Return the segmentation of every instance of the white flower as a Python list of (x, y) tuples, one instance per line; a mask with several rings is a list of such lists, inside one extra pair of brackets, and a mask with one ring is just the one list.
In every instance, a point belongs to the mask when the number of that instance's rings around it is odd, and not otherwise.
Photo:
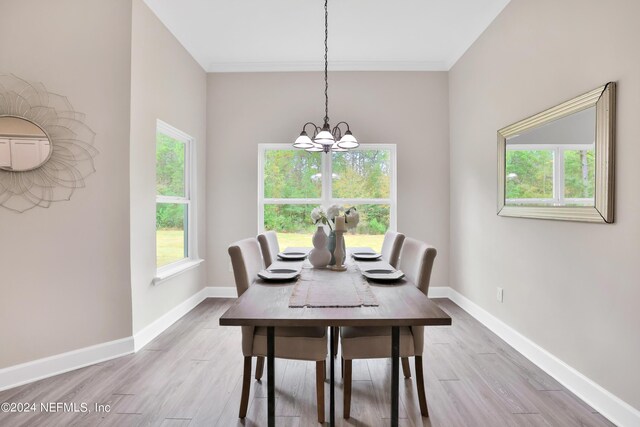
[(345, 213), (345, 217), (346, 225), (348, 229), (355, 229), (357, 226), (359, 222), (359, 214), (355, 208), (352, 208), (347, 211), (349, 213)]
[(313, 209), (311, 213), (311, 218), (314, 223), (317, 223), (319, 219), (320, 221), (321, 215), (321, 208), (319, 207), (317, 207)]
[(327, 218), (332, 221), (335, 221), (335, 218), (340, 215), (340, 214), (343, 209), (343, 207), (339, 205), (335, 204), (329, 207), (326, 212)]

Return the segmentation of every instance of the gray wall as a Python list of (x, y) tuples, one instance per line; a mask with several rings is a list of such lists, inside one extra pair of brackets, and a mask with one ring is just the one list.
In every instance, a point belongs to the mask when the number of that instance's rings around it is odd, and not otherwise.
[(131, 336), (131, 297), (129, 259), (129, 112), (130, 105), (131, 0), (60, 0), (55, 2), (32, 0), (3, 0), (0, 15), (0, 71), (45, 84), (48, 90), (67, 96), (76, 110), (86, 114), (86, 123), (96, 132), (95, 145), (100, 152), (94, 161), (97, 172), (86, 179), (86, 188), (77, 190), (70, 201), (56, 203), (48, 209), (36, 208), (22, 215), (0, 208), (0, 344), (0, 368), (55, 354)]
[[(638, 196), (640, 147), (638, 143), (640, 102), (640, 26), (636, 23), (640, 12), (640, 3), (634, 0), (599, 1), (595, 0), (535, 1), (513, 0), (450, 72), (451, 194), (451, 284), (458, 291), (574, 368), (635, 407), (640, 408), (640, 370), (636, 369), (640, 355), (640, 309), (640, 261), (640, 200)], [(617, 155), (616, 224), (605, 225), (496, 217), (496, 130), (613, 80), (619, 83)], [(496, 285), (504, 288), (504, 304), (496, 301)]]
[[(237, 240), (257, 233), (257, 144), (262, 143), (292, 143), (306, 121), (320, 122), (324, 114), (323, 77), (321, 73), (254, 73), (208, 74), (207, 136), (208, 144), (207, 171), (208, 235), (208, 281), (212, 286), (233, 286), (233, 277), (229, 270), (228, 245)], [(449, 185), (448, 144), (448, 88), (447, 73), (436, 72), (330, 72), (330, 116), (334, 121), (347, 120), (356, 136), (363, 143), (397, 143), (398, 182), (398, 229), (410, 236), (430, 242), (439, 250), (432, 278), (432, 286), (448, 286)]]
[(133, 0), (132, 35), (131, 96), (131, 270), (133, 309), (133, 330), (134, 334), (203, 288), (206, 282), (205, 264), (153, 286), (152, 280), (156, 273), (155, 222), (156, 176), (155, 172), (156, 130), (156, 119), (160, 119), (195, 138), (197, 149), (197, 169), (198, 177), (197, 202), (199, 257), (206, 259), (205, 175), (206, 147), (206, 73), (179, 43), (142, 0)]

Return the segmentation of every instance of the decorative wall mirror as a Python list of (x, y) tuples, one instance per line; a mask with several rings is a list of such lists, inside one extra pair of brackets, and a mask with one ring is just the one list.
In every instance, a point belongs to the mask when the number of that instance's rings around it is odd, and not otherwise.
[(498, 214), (502, 216), (610, 223), (614, 221), (614, 162), (615, 116), (615, 83), (611, 82), (603, 86), (529, 118), (513, 124), (498, 131)]
[(69, 200), (76, 188), (84, 187), (84, 179), (94, 171), (93, 159), (99, 152), (92, 146), (95, 134), (84, 122), (84, 115), (73, 110), (68, 98), (48, 92), (43, 85), (28, 82), (13, 75), (0, 75), (0, 206), (18, 212), (23, 212), (36, 206), (49, 207), (52, 202)]

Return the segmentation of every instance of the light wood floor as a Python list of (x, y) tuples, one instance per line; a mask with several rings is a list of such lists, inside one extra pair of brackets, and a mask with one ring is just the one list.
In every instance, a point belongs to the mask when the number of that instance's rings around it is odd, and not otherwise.
[[(111, 404), (110, 413), (0, 414), (0, 426), (139, 426), (266, 426), (266, 373), (262, 382), (253, 381), (248, 416), (243, 422), (237, 418), (241, 385), (242, 360), (240, 328), (218, 327), (218, 318), (228, 306), (231, 300), (209, 298), (138, 353), (44, 380), (0, 393), (0, 402), (66, 402)], [(400, 426), (482, 427), (517, 426), (608, 426), (612, 424), (451, 302), (445, 299), (436, 301), (453, 318), (453, 327), (426, 327), (425, 380), (430, 419), (420, 417), (414, 380), (400, 380)], [(390, 369), (388, 360), (353, 361), (352, 419), (342, 420), (342, 389), (339, 360), (336, 366), (337, 424), (343, 426), (384, 426), (389, 424)], [(316, 426), (314, 363), (276, 360), (276, 411), (278, 426)], [(325, 390), (328, 411), (328, 383)]]

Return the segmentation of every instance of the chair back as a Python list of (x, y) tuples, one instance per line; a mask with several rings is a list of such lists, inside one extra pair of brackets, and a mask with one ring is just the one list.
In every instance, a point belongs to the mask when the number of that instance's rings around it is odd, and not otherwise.
[[(402, 254), (400, 260), (400, 269), (405, 273), (405, 277), (416, 285), (426, 296), (428, 293), (430, 278), (433, 265), (437, 252), (435, 248), (423, 242), (410, 238), (406, 238), (402, 250)], [(414, 340), (414, 350), (416, 355), (422, 355), (424, 348), (424, 326), (411, 326), (412, 333)]]
[(258, 242), (255, 238), (248, 238), (234, 243), (227, 249), (230, 256), (234, 274), (238, 296), (241, 296), (257, 278), (257, 273), (263, 269), (263, 265)]
[(391, 231), (386, 231), (381, 252), (382, 258), (395, 268), (397, 268), (400, 255), (403, 245), (405, 238), (404, 234)]
[(399, 268), (405, 273), (405, 277), (412, 282), (427, 296), (431, 273), (437, 252), (435, 248), (423, 242), (410, 238), (406, 238), (403, 245)]
[(277, 259), (277, 255), (280, 251), (276, 231), (268, 231), (257, 236), (258, 242), (259, 242), (265, 266), (267, 268)]

